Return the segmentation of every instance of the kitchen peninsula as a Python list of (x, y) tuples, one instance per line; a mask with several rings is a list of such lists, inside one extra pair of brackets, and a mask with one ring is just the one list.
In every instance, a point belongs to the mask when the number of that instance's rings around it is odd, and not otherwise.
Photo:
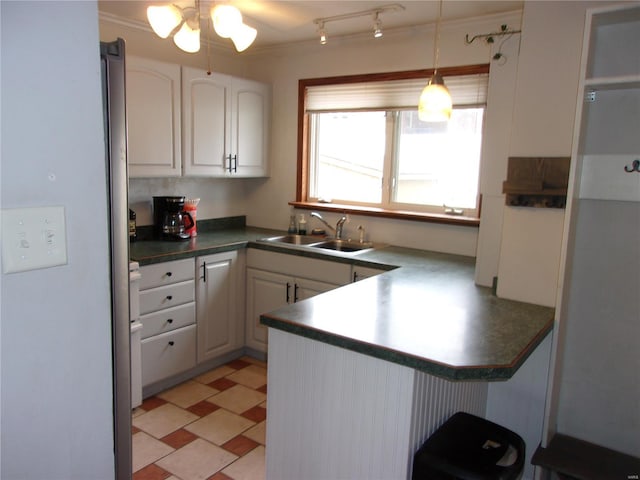
[[(413, 454), (429, 434), (455, 411), (462, 410), (484, 417), (493, 399), (489, 392), (491, 383), (508, 384), (530, 356), (548, 355), (545, 340), (553, 326), (554, 309), (497, 298), (491, 289), (474, 285), (474, 258), (391, 246), (350, 254), (293, 247), (260, 241), (274, 232), (243, 228), (201, 233), (189, 242), (140, 242), (132, 247), (132, 254), (141, 265), (247, 248), (390, 271), (263, 314), (260, 322), (269, 327), (267, 463), (267, 479), (323, 479), (328, 478), (409, 479)], [(529, 444), (528, 452), (538, 445)]]
[(267, 478), (290, 479), (354, 478), (383, 479), (409, 479), (413, 454), (428, 435), (458, 409), (485, 417), (488, 382), (509, 379), (550, 332), (553, 322), (553, 309), (500, 299), (488, 289), (474, 285), (472, 258), (388, 247), (363, 256), (367, 260), (396, 265), (400, 268), (262, 315), (261, 321), (269, 327), (269, 373)]

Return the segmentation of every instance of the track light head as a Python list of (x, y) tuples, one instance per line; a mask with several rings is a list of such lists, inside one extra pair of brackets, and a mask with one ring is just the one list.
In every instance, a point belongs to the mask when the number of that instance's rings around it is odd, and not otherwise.
[(381, 22), (379, 18), (379, 13), (381, 12), (375, 12), (374, 17), (374, 38), (380, 38), (384, 35), (383, 34), (381, 27)]
[(318, 32), (320, 39), (320, 44), (324, 46), (327, 42), (327, 34), (324, 26), (324, 22), (319, 22), (318, 25)]

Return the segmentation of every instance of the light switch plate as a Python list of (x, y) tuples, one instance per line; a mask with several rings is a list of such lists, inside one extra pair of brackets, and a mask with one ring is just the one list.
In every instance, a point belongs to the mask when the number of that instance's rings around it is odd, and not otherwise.
[(63, 265), (67, 263), (65, 208), (61, 206), (47, 207), (7, 209), (2, 209), (2, 267), (3, 273), (12, 273)]

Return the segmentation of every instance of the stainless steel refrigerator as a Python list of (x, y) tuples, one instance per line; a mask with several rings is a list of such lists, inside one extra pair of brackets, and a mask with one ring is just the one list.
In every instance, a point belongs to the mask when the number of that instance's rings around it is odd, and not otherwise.
[(100, 44), (105, 138), (106, 151), (105, 164), (107, 172), (109, 200), (111, 277), (112, 335), (114, 434), (115, 473), (118, 480), (131, 478), (132, 463), (131, 444), (131, 399), (130, 346), (129, 291), (128, 195), (126, 115), (125, 100), (125, 44), (121, 38), (114, 42)]

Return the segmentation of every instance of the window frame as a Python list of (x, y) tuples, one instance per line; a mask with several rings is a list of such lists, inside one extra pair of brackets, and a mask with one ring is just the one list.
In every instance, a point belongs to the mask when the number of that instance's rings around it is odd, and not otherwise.
[[(309, 201), (308, 181), (310, 172), (309, 161), (309, 138), (310, 116), (306, 111), (306, 96), (308, 87), (327, 85), (414, 79), (424, 79), (425, 85), (433, 73), (433, 69), (417, 70), (340, 76), (300, 79), (298, 84), (297, 163), (296, 200), (288, 203), (296, 208), (338, 212), (380, 217), (478, 227), (482, 203), (481, 194), (478, 203), (478, 216), (474, 217), (407, 210), (398, 210), (375, 207), (328, 203), (322, 203)], [(464, 66), (439, 68), (438, 71), (443, 77), (452, 76), (478, 74), (489, 74), (489, 63)]]

